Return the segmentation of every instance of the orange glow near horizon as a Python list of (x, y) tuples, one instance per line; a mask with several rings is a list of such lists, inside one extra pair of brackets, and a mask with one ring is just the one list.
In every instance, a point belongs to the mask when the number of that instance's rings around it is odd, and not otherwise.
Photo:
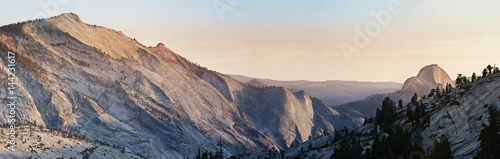
[[(351, 62), (347, 61), (339, 46), (343, 42), (352, 44), (356, 35), (354, 27), (364, 28), (370, 21), (376, 21), (371, 13), (386, 9), (391, 0), (354, 2), (346, 1), (291, 1), (279, 0), (271, 2), (260, 0), (254, 1), (244, 0), (241, 4), (234, 6), (232, 11), (225, 12), (222, 22), (213, 6), (211, 1), (194, 2), (172, 1), (140, 3), (127, 1), (117, 1), (106, 2), (92, 1), (88, 2), (72, 1), (61, 7), (57, 14), (65, 12), (76, 12), (84, 22), (123, 31), (127, 35), (144, 44), (153, 46), (161, 42), (180, 55), (209, 68), (227, 74), (237, 74), (255, 77), (282, 80), (312, 80), (317, 81), (334, 80), (382, 81), (404, 82), (408, 77), (416, 75), (423, 66), (436, 63), (446, 71), (453, 80), (459, 72), (469, 76), (474, 72), (479, 73), (486, 65), (500, 62), (500, 30), (500, 12), (497, 8), (500, 2), (489, 0), (478, 2), (462, 0), (443, 0), (399, 1), (402, 8), (401, 13), (392, 15), (390, 23), (381, 29), (379, 34), (370, 38), (371, 42), (358, 53), (351, 56)], [(26, 17), (32, 17), (34, 11), (26, 12), (26, 8), (33, 10), (42, 10), (36, 4), (7, 8), (8, 12), (16, 16), (0, 18), (2, 25), (18, 21)], [(29, 3), (27, 1), (6, 3)]]

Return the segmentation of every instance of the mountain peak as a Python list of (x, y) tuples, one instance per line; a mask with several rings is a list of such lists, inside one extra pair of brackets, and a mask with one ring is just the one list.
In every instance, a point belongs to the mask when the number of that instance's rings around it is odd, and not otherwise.
[(246, 83), (248, 85), (249, 85), (260, 87), (264, 87), (269, 85), (264, 82), (255, 78)]
[(166, 47), (163, 43), (159, 43), (155, 46), (158, 47)]
[(431, 64), (426, 66), (425, 66), (421, 69), (417, 75), (417, 77), (421, 77), (426, 75), (427, 74), (431, 73), (438, 72), (441, 70), (443, 70), (436, 64)]
[(426, 66), (422, 68), (416, 76), (411, 77), (407, 79), (402, 87), (401, 91), (406, 92), (411, 94), (416, 93), (420, 95), (421, 96), (430, 92), (430, 90), (435, 88), (437, 87), (442, 88), (446, 87), (446, 85), (450, 84), (453, 86), (455, 85), (447, 73), (440, 67), (436, 64), (432, 64)]
[(76, 22), (82, 22), (79, 16), (75, 13), (69, 12), (71, 13), (64, 13), (60, 15), (55, 17), (56, 19), (65, 20)]
[(438, 84), (444, 86), (448, 84), (448, 83), (453, 85), (453, 83), (451, 79), (447, 73), (440, 67), (436, 64), (430, 64), (432, 65), (428, 65), (422, 68), (417, 75), (417, 79), (418, 78), (425, 84), (429, 84), (434, 85)]

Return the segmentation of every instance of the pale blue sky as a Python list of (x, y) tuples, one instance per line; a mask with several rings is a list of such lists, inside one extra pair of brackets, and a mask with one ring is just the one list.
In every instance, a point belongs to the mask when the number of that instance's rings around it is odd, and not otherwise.
[[(141, 1), (121, 0), (100, 1), (96, 0), (17, 0), (2, 2), (0, 21), (0, 25), (31, 19), (38, 15), (52, 16), (67, 12), (77, 13), (84, 22), (122, 31), (129, 36), (146, 45), (155, 45), (160, 42), (179, 54), (211, 69), (224, 73), (285, 80), (339, 80), (390, 81), (403, 82), (408, 77), (416, 74), (421, 67), (433, 63), (439, 64), (454, 79), (457, 73), (471, 74), (474, 70), (478, 74), (486, 64), (500, 61), (500, 30), (500, 10), (497, 9), (500, 3), (492, 0), (478, 2), (467, 0), (425, 0), (401, 1), (402, 13), (392, 15), (390, 23), (375, 36), (370, 37), (371, 44), (361, 49), (361, 53), (351, 55), (348, 61), (338, 45), (343, 42), (352, 45), (355, 36), (354, 27), (363, 28), (371, 21), (376, 21), (370, 13), (387, 10), (389, 0), (318, 0), (314, 1), (304, 0), (241, 0), (241, 3), (229, 8), (233, 11), (224, 12), (222, 22), (213, 4), (218, 1), (228, 5), (228, 0), (201, 0), (197, 1), (175, 0), (162, 1), (158, 0)], [(57, 4), (57, 8), (51, 5), (47, 12), (42, 4)]]

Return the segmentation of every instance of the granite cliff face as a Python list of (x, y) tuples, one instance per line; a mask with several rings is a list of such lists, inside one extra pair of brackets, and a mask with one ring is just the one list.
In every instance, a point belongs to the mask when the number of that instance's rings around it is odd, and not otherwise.
[[(7, 82), (6, 55), (7, 51), (15, 52), (17, 61), (17, 120), (35, 122), (39, 125), (64, 130), (108, 143), (125, 147), (127, 151), (140, 154), (148, 158), (178, 158), (195, 155), (198, 150), (216, 151), (216, 143), (220, 138), (227, 143), (224, 147), (227, 156), (249, 147), (273, 147), (286, 149), (295, 142), (302, 143), (310, 136), (316, 136), (325, 130), (331, 133), (339, 127), (357, 127), (363, 123), (363, 119), (354, 111), (337, 110), (310, 96), (305, 92), (292, 92), (282, 87), (269, 87), (261, 88), (251, 87), (233, 79), (229, 76), (210, 70), (195, 64), (175, 53), (161, 43), (154, 47), (147, 47), (128, 37), (122, 32), (83, 23), (76, 14), (68, 13), (56, 17), (34, 21), (25, 22), (2, 27), (0, 34), (1, 55), (0, 98), (5, 99), (7, 95)], [(0, 112), (0, 123), (7, 123), (8, 110), (3, 108)]]

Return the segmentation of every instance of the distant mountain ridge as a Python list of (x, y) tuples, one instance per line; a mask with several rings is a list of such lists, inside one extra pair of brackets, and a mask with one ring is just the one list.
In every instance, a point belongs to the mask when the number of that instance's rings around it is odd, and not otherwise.
[(297, 91), (304, 90), (313, 96), (317, 97), (321, 99), (330, 105), (339, 105), (358, 100), (360, 100), (372, 94), (393, 92), (399, 90), (402, 85), (401, 83), (391, 82), (372, 82), (350, 81), (341, 81), (337, 80), (323, 81), (322, 82), (301, 80), (297, 81), (283, 81), (268, 79), (262, 79), (254, 78), (246, 76), (238, 75), (229, 75), (240, 82), (245, 83), (252, 85), (265, 85), (282, 86), (292, 91)]

